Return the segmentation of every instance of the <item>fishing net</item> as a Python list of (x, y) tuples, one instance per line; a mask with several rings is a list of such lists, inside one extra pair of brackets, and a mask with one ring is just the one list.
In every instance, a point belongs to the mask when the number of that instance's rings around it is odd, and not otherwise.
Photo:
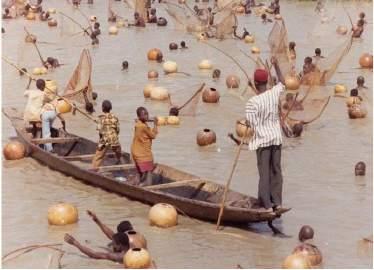
[(63, 47), (67, 48), (80, 47), (89, 45), (91, 40), (88, 34), (92, 33), (91, 32), (91, 25), (84, 16), (74, 16), (74, 17), (64, 13), (59, 13), (59, 42)]
[(339, 65), (343, 59), (349, 52), (352, 46), (353, 39), (350, 35), (345, 41), (326, 57), (319, 60), (316, 64), (316, 70), (307, 76), (306, 80), (307, 84), (314, 84), (325, 85), (332, 77), (336, 71)]
[(236, 15), (234, 13), (231, 9), (225, 9), (218, 13), (215, 17), (215, 24), (212, 26), (216, 28), (216, 32), (215, 37), (218, 39), (223, 39), (231, 37), (234, 31), (234, 27), (237, 27), (238, 23)]
[(217, 7), (219, 11), (223, 10), (224, 9), (232, 9), (237, 6), (241, 4), (241, 1), (239, 0), (218, 0), (217, 3)]
[(136, 0), (135, 3), (135, 12), (138, 12), (141, 18), (143, 18), (144, 22), (148, 21), (147, 20), (147, 7), (146, 9), (147, 4), (147, 0)]
[(289, 74), (293, 69), (293, 64), (289, 57), (288, 42), (288, 35), (287, 30), (285, 24), (283, 20), (274, 22), (273, 29), (269, 32), (268, 40), (268, 44), (270, 48), (270, 54), (275, 57), (278, 61), (279, 66), (281, 70), (283, 75)]
[(172, 18), (174, 20), (176, 29), (186, 31), (190, 33), (204, 32), (207, 30), (208, 26), (206, 22), (200, 20), (193, 10), (186, 4), (182, 5), (177, 4), (168, 1), (164, 1), (166, 11)]
[(82, 104), (86, 104), (88, 102), (92, 102), (92, 91), (91, 78), (92, 66), (91, 57), (88, 49), (83, 49), (80, 58), (79, 62), (70, 79), (64, 91), (63, 96), (73, 101), (76, 101)]
[(183, 116), (195, 116), (196, 114), (199, 102), (201, 100), (202, 90), (203, 89), (200, 89), (194, 93), (185, 103), (178, 108), (180, 112), (179, 114)]

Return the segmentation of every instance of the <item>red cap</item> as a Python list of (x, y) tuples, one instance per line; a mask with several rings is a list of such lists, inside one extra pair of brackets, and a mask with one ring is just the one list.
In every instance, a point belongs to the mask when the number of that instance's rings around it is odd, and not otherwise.
[(256, 69), (254, 73), (254, 81), (259, 82), (267, 82), (268, 80), (268, 72), (266, 70), (262, 69)]

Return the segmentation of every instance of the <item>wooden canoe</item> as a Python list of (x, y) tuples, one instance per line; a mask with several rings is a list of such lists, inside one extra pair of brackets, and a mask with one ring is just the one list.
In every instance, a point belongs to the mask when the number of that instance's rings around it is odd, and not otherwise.
[[(48, 142), (53, 142), (54, 154), (44, 151), (40, 144), (44, 139), (32, 139), (30, 129), (26, 128), (21, 115), (15, 108), (2, 110), (4, 114), (10, 119), (19, 139), (26, 147), (28, 155), (53, 169), (80, 180), (87, 184), (101, 188), (151, 205), (162, 202), (172, 204), (182, 213), (198, 219), (216, 222), (219, 212), (221, 199), (224, 191), (224, 186), (162, 164), (158, 164), (153, 175), (153, 182), (151, 186), (142, 187), (132, 184), (125, 180), (139, 177), (128, 153), (122, 152), (126, 164), (116, 165), (116, 160), (113, 153), (108, 152), (101, 167), (97, 172), (90, 170), (92, 158), (96, 148), (96, 142), (71, 134), (55, 130), (51, 133), (53, 137), (60, 133), (60, 137), (48, 139)], [(228, 193), (222, 221), (228, 223), (245, 223), (267, 221), (271, 221), (291, 209), (283, 208), (276, 211), (276, 215), (264, 212), (259, 206), (256, 199), (232, 190)]]

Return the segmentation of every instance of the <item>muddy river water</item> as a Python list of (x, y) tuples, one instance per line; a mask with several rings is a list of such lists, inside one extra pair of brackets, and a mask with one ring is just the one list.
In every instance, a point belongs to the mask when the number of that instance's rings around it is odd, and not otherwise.
[[(23, 246), (36, 243), (62, 243), (64, 233), (68, 232), (84, 243), (100, 251), (108, 241), (86, 214), (85, 209), (92, 209), (107, 224), (114, 228), (121, 220), (130, 219), (136, 229), (146, 235), (150, 253), (160, 268), (233, 268), (238, 264), (247, 268), (278, 268), (297, 243), (297, 235), (301, 225), (308, 224), (315, 229), (315, 242), (323, 253), (324, 268), (368, 268), (373, 266), (372, 247), (362, 242), (362, 238), (372, 235), (373, 190), (372, 171), (372, 70), (357, 69), (359, 56), (364, 52), (372, 52), (372, 2), (345, 1), (344, 4), (355, 22), (360, 11), (366, 11), (368, 24), (361, 41), (356, 41), (327, 86), (322, 91), (324, 96), (332, 94), (335, 83), (343, 83), (350, 89), (354, 87), (357, 75), (365, 76), (367, 87), (366, 100), (369, 113), (366, 119), (352, 120), (348, 118), (344, 99), (333, 97), (321, 118), (307, 127), (301, 138), (284, 140), (282, 162), (284, 179), (283, 204), (293, 208), (274, 223), (291, 238), (276, 238), (265, 224), (251, 224), (246, 228), (227, 227), (221, 232), (215, 232), (215, 225), (180, 216), (178, 226), (165, 230), (148, 226), (148, 206), (85, 184), (49, 168), (30, 158), (17, 161), (3, 161), (2, 182), (2, 249), (4, 253)], [(144, 29), (122, 28), (116, 37), (108, 34), (106, 1), (97, 0), (93, 6), (82, 5), (81, 9), (88, 15), (96, 15), (101, 23), (102, 33), (99, 47), (92, 49), (88, 39), (81, 38), (90, 49), (93, 63), (93, 86), (99, 96), (98, 103), (109, 98), (113, 104), (113, 111), (121, 120), (120, 140), (124, 150), (129, 152), (133, 134), (133, 121), (137, 106), (146, 106), (152, 115), (167, 115), (168, 109), (166, 103), (144, 100), (143, 88), (148, 81), (147, 70), (156, 68), (161, 75), (156, 84), (167, 87), (176, 103), (184, 101), (204, 82), (217, 88), (221, 95), (219, 104), (199, 104), (197, 117), (182, 117), (180, 127), (163, 126), (153, 145), (154, 157), (159, 162), (223, 184), (227, 180), (236, 151), (235, 145), (227, 137), (227, 132), (234, 132), (235, 121), (244, 116), (245, 101), (238, 98), (235, 92), (226, 90), (225, 77), (229, 74), (237, 74), (244, 82), (245, 76), (233, 62), (221, 53), (197, 41), (195, 37), (175, 30), (172, 21), (160, 4), (156, 4), (159, 15), (169, 19), (168, 27), (148, 26)], [(315, 47), (320, 46), (326, 55), (344, 40), (336, 34), (316, 45), (311, 34), (317, 29), (320, 19), (314, 12), (315, 1), (281, 1), (283, 16), (287, 25), (289, 38), (297, 42), (298, 69), (304, 56), (313, 54)], [(18, 20), (2, 21), (6, 32), (2, 37), (2, 54), (16, 62), (35, 48), (23, 45), (24, 25), (42, 41), (54, 42), (59, 39), (59, 28), (50, 29), (45, 22)], [(44, 57), (55, 56), (65, 65), (44, 77), (58, 80), (60, 91), (65, 86), (78, 60), (83, 47), (66, 41), (55, 44), (39, 44)], [(242, 153), (231, 185), (232, 189), (255, 196), (257, 192), (258, 176), (255, 153), (245, 149)], [(11, 106), (22, 109), (26, 103), (23, 94), (28, 79), (18, 77), (16, 70), (2, 62), (2, 107)], [(80, 211), (80, 219), (77, 224), (64, 227), (49, 226), (47, 222), (47, 210), (50, 205), (60, 201), (74, 203)], [(62, 248), (67, 251), (62, 260), (63, 268), (120, 268), (120, 265), (105, 261), (97, 261), (80, 254), (74, 247), (64, 244)], [(266, 57), (268, 49), (266, 41), (272, 24), (263, 25), (257, 16), (239, 16), (239, 29), (244, 26), (256, 36), (256, 45), (265, 52), (260, 56)], [(181, 71), (189, 72), (192, 76), (176, 75), (164, 76), (161, 65), (147, 61), (146, 52), (153, 47), (161, 48), (165, 58), (176, 61)], [(67, 116), (67, 130), (95, 141), (98, 137), (93, 123), (79, 114)], [(249, 51), (251, 45), (231, 40), (212, 42), (232, 55), (252, 74), (254, 66), (238, 49)], [(10, 267), (45, 267), (48, 263), (48, 250), (38, 256), (26, 255), (4, 265)], [(196, 132), (204, 128), (211, 128), (217, 133), (217, 142), (213, 147), (201, 148), (196, 145)], [(67, 13), (84, 24), (84, 18), (65, 1), (48, 0), (45, 5)], [(197, 64), (204, 58), (211, 59), (215, 68), (221, 69), (223, 77), (217, 82), (212, 82), (211, 72), (198, 71)], [(2, 143), (16, 134), (9, 121), (2, 117)], [(341, 7), (336, 10), (334, 24), (350, 25), (348, 17)], [(361, 160), (368, 164), (365, 177), (354, 177), (354, 165)], [(169, 42), (178, 43), (184, 39), (189, 46), (189, 50), (168, 51)], [(129, 18), (132, 12), (116, 1), (114, 6)], [(120, 69), (123, 60), (129, 61), (129, 70), (123, 73)], [(41, 64), (35, 56), (36, 61), (29, 63), (29, 69)]]

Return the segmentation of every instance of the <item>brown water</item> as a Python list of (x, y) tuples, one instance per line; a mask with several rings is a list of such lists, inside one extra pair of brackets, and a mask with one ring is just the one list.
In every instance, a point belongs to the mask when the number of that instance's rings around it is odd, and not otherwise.
[[(114, 228), (121, 220), (130, 219), (136, 229), (146, 236), (151, 254), (160, 268), (233, 268), (238, 264), (248, 268), (269, 268), (280, 267), (283, 259), (289, 254), (297, 243), (297, 235), (301, 225), (308, 224), (315, 229), (315, 241), (323, 253), (325, 268), (368, 268), (373, 266), (372, 247), (359, 240), (372, 234), (372, 79), (372, 71), (358, 69), (358, 59), (362, 52), (372, 52), (372, 24), (368, 24), (362, 41), (356, 41), (352, 49), (339, 68), (336, 74), (324, 91), (330, 95), (335, 83), (343, 83), (353, 89), (357, 75), (362, 75), (366, 78), (369, 114), (367, 118), (359, 120), (348, 120), (344, 98), (333, 98), (322, 117), (307, 127), (302, 137), (297, 139), (285, 139), (283, 144), (284, 204), (293, 208), (275, 223), (291, 238), (275, 238), (265, 224), (253, 224), (247, 229), (226, 227), (223, 232), (217, 233), (214, 225), (179, 216), (179, 226), (166, 230), (148, 226), (148, 206), (82, 183), (52, 170), (30, 158), (17, 161), (4, 161), (2, 184), (3, 206), (2, 211), (3, 253), (29, 244), (63, 242), (63, 235), (67, 232), (99, 251), (108, 241), (84, 211), (91, 208), (107, 224)], [(147, 81), (146, 71), (154, 67), (162, 74), (161, 65), (146, 61), (146, 52), (153, 47), (161, 48), (166, 59), (177, 61), (180, 70), (192, 73), (191, 78), (181, 75), (161, 76), (156, 83), (168, 88), (176, 103), (182, 103), (203, 81), (221, 91), (220, 104), (200, 104), (197, 118), (182, 117), (180, 127), (161, 127), (159, 136), (154, 143), (153, 150), (157, 161), (221, 183), (226, 183), (237, 147), (225, 136), (234, 130), (235, 120), (244, 117), (244, 102), (225, 88), (224, 79), (230, 73), (239, 75), (244, 82), (245, 77), (236, 65), (220, 53), (198, 42), (194, 37), (174, 30), (170, 19), (166, 29), (148, 25), (146, 29), (121, 29), (117, 37), (107, 35), (106, 1), (96, 1), (93, 7), (81, 6), (84, 13), (97, 15), (103, 28), (99, 48), (90, 49), (93, 60), (93, 86), (99, 96), (98, 103), (107, 98), (112, 100), (114, 113), (121, 118), (121, 142), (124, 150), (129, 151), (133, 133), (133, 122), (136, 107), (145, 105), (152, 115), (167, 115), (167, 104), (144, 100), (142, 90)], [(312, 54), (316, 46), (306, 34), (316, 27), (318, 20), (313, 11), (315, 3), (282, 0), (282, 14), (286, 21), (290, 39), (296, 41), (299, 65), (304, 55)], [(3, 35), (3, 54), (16, 62), (24, 35), (24, 25), (41, 40), (52, 42), (58, 38), (59, 29), (51, 29), (44, 23), (26, 21), (20, 19), (2, 22), (7, 32)], [(56, 79), (62, 90), (79, 58), (81, 47), (41, 44), (40, 48), (44, 56), (54, 56), (67, 64), (44, 77)], [(242, 151), (231, 188), (256, 196), (258, 180), (255, 152)], [(12, 106), (22, 109), (26, 101), (21, 97), (28, 79), (20, 79), (13, 67), (3, 64), (3, 107)], [(64, 227), (48, 226), (46, 217), (48, 207), (59, 201), (73, 202), (81, 212), (79, 224)], [(69, 245), (64, 244), (63, 249), (69, 251), (62, 259), (64, 268), (108, 268), (121, 266), (110, 262), (91, 260)], [(261, 25), (257, 16), (239, 16), (239, 23), (255, 34), (256, 44), (264, 51), (268, 50), (265, 39), (272, 25)], [(82, 116), (68, 116), (67, 127), (69, 131), (97, 141), (95, 125)], [(254, 65), (238, 51), (238, 47), (249, 52), (250, 45), (237, 41), (214, 42), (241, 62), (251, 74)], [(17, 259), (3, 266), (44, 267), (49, 263), (47, 253)], [(195, 142), (197, 130), (211, 127), (217, 134), (217, 145), (200, 149)], [(221, 69), (222, 77), (216, 84), (211, 81), (211, 72), (198, 71), (197, 64), (204, 58), (211, 59), (215, 68)], [(66, 12), (83, 22), (83, 18), (64, 1), (50, 0), (46, 5)], [(344, 2), (354, 20), (359, 11), (372, 10), (372, 3), (361, 2), (355, 6), (350, 2)], [(322, 51), (327, 55), (343, 39), (335, 35), (323, 42)], [(354, 165), (361, 160), (368, 165), (366, 177), (354, 177)], [(173, 52), (168, 50), (168, 43), (186, 40), (189, 50)], [(8, 120), (3, 118), (3, 144), (15, 133)], [(336, 22), (349, 26), (348, 18), (341, 9), (336, 14)], [(128, 73), (120, 71), (121, 62), (126, 59), (130, 65)], [(41, 65), (36, 58), (29, 68)], [(158, 8), (159, 16), (166, 16), (164, 9)], [(367, 21), (372, 22), (372, 14), (367, 12)], [(34, 50), (31, 45), (26, 45), (26, 52)], [(129, 18), (130, 11), (123, 9)], [(118, 7), (123, 3), (115, 2)]]

